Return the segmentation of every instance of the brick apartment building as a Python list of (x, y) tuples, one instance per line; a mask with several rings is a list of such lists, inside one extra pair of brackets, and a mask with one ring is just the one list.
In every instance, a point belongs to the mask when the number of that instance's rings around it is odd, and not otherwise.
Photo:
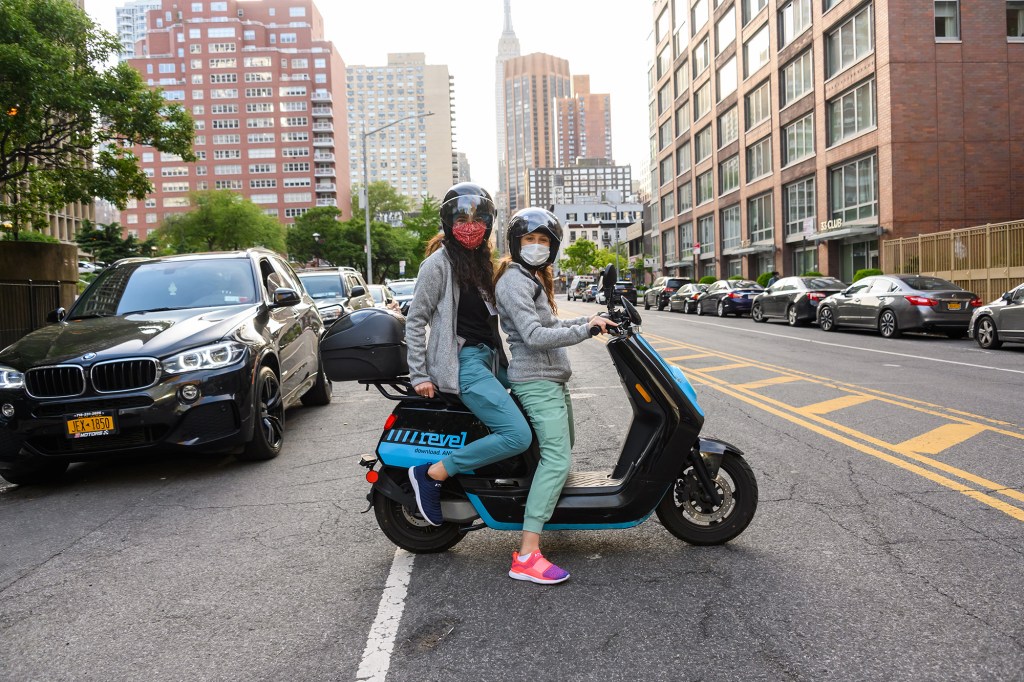
[(651, 84), (653, 245), (664, 274), (754, 277), (773, 268), (787, 275), (815, 269), (849, 281), (857, 269), (878, 266), (881, 240), (1019, 218), (1024, 214), (1024, 130), (1013, 122), (1024, 121), (1024, 89), (1012, 87), (1024, 79), (1024, 3), (1012, 1), (963, 2), (948, 0), (655, 0)]
[(148, 11), (145, 37), (136, 43), (130, 63), (149, 85), (162, 88), (166, 101), (180, 103), (191, 112), (196, 124), (195, 152), (199, 160), (190, 164), (146, 146), (134, 149), (155, 190), (143, 201), (131, 203), (121, 216), (127, 232), (143, 239), (169, 215), (189, 210), (189, 191), (225, 188), (239, 193), (261, 206), (266, 213), (288, 224), (313, 206), (337, 206), (347, 218), (350, 213), (345, 67), (333, 44), (324, 39), (323, 19), (311, 0), (201, 1), (163, 0), (161, 9)]

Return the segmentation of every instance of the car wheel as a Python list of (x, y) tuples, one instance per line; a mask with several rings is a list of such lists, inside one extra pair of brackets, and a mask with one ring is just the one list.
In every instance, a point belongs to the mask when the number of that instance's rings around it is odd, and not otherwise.
[(717, 306), (717, 317), (723, 318), (727, 316), (724, 301), (720, 300)]
[(979, 320), (975, 334), (976, 340), (979, 346), (984, 349), (998, 349), (1002, 346), (1002, 342), (999, 338), (997, 329), (993, 319), (991, 317), (985, 316)]
[(797, 312), (796, 305), (790, 304), (787, 309), (786, 316), (789, 325), (794, 327), (799, 326), (801, 323), (798, 317)]
[(0, 468), (0, 476), (11, 484), (20, 485), (39, 485), (57, 482), (64, 474), (69, 466), (68, 462), (32, 461), (21, 464), (9, 465), (5, 468)]
[(703, 308), (702, 302), (698, 301), (697, 303), (696, 301), (696, 313), (698, 316), (702, 316), (705, 314)]
[(898, 338), (901, 334), (895, 313), (889, 309), (885, 309), (880, 315), (878, 321), (878, 329), (880, 334), (885, 338)]
[(323, 365), (322, 358), (319, 358), (316, 382), (306, 393), (301, 396), (301, 401), (304, 406), (311, 407), (328, 405), (331, 401), (333, 391), (333, 387), (331, 381), (326, 376)]
[(751, 311), (751, 317), (753, 321), (760, 323), (766, 322), (767, 318), (764, 316), (763, 311), (760, 304), (754, 304)]
[(238, 457), (247, 461), (258, 461), (272, 459), (280, 453), (284, 439), (285, 412), (280, 382), (275, 372), (270, 367), (264, 366), (259, 370), (255, 384), (256, 414), (256, 422), (254, 426), (252, 439), (246, 444), (244, 450)]
[(650, 309), (650, 303), (648, 298), (645, 294), (644, 299), (644, 307), (645, 311)]
[(666, 304), (665, 303), (662, 299), (663, 298), (659, 295), (657, 303), (657, 310), (662, 311), (660, 310), (664, 310)]
[(829, 307), (822, 307), (818, 313), (818, 318), (819, 328), (823, 331), (827, 332), (834, 331), (837, 325), (836, 326), (833, 310)]

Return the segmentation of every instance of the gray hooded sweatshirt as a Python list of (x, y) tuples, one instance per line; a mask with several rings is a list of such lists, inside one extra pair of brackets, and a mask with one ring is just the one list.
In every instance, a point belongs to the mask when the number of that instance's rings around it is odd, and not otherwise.
[(517, 263), (512, 263), (496, 284), (495, 296), (502, 329), (506, 332), (511, 355), (508, 375), (510, 382), (523, 382), (537, 380), (547, 380), (559, 383), (566, 383), (572, 374), (566, 347), (579, 343), (589, 338), (588, 316), (565, 320), (558, 318), (552, 310), (543, 287), (529, 271)]

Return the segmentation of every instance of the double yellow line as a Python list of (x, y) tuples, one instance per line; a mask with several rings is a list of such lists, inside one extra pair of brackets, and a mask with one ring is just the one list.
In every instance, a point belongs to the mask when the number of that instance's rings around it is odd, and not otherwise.
[[(1018, 503), (1024, 503), (1024, 493), (929, 457), (982, 432), (992, 432), (1024, 441), (1024, 434), (1009, 423), (871, 389), (812, 375), (807, 373), (678, 342), (668, 338), (645, 334), (645, 338), (655, 346), (667, 361), (684, 369), (689, 377), (724, 394), (837, 442), (898, 467), (992, 507), (1020, 521), (1024, 521), (1024, 509), (996, 496), (1001, 496)], [(901, 444), (890, 444), (867, 434), (826, 419), (823, 415), (870, 401), (877, 401), (944, 418), (948, 423)], [(799, 381), (809, 382), (843, 391), (846, 395), (804, 407), (795, 407), (756, 392), (760, 388)], [(739, 384), (735, 384), (715, 376), (716, 372), (741, 368), (755, 368), (775, 373), (774, 377)], [(725, 363), (697, 369), (679, 363), (704, 358), (719, 358)], [(681, 351), (679, 355), (670, 355), (673, 350)]]

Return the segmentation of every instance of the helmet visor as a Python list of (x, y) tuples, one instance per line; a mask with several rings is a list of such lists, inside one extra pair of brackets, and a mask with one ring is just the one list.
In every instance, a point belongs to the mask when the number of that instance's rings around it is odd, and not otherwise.
[(493, 222), (495, 211), (493, 203), (485, 197), (477, 196), (458, 196), (446, 201), (441, 208), (442, 221), (449, 226), (453, 226), (459, 223), (480, 222), (491, 228)]

